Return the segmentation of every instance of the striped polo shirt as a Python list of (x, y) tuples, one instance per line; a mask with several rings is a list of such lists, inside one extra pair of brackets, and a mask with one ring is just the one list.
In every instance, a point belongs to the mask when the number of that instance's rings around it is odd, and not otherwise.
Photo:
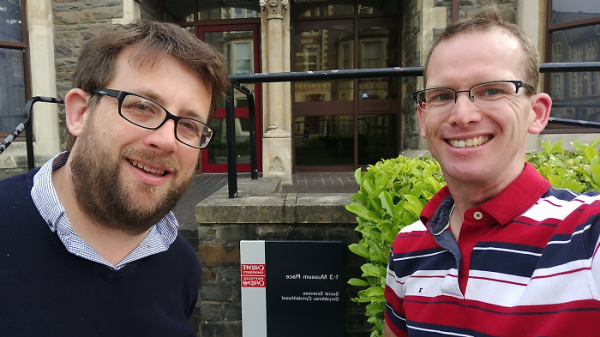
[(439, 191), (423, 209), (420, 221), (406, 227), (398, 234), (391, 248), (385, 292), (386, 301), (385, 318), (391, 329), (399, 336), (587, 336), (600, 335), (600, 259), (595, 259), (600, 233), (600, 195), (596, 192), (577, 194), (567, 190), (555, 190), (528, 162), (521, 175), (498, 195), (477, 207), (466, 211), (458, 242), (454, 238), (447, 225), (449, 213), (454, 202), (447, 187)]

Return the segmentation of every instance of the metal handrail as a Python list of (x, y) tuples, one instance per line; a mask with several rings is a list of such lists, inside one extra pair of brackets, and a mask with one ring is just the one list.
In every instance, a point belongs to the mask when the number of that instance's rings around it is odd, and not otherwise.
[(23, 130), (27, 128), (26, 137), (27, 158), (28, 166), (28, 170), (34, 169), (33, 139), (31, 121), (31, 112), (33, 105), (37, 102), (54, 103), (61, 104), (65, 102), (62, 99), (42, 96), (34, 96), (27, 101), (25, 106), (24, 119), (15, 129), (0, 145), (0, 154), (2, 154), (6, 149)]
[[(252, 179), (257, 179), (258, 174), (257, 165), (256, 135), (255, 124), (255, 102), (252, 92), (241, 84), (246, 83), (262, 83), (300, 81), (371, 78), (388, 77), (423, 76), (423, 67), (395, 67), (391, 68), (357, 69), (330, 70), (301, 72), (271, 73), (261, 73), (241, 75), (229, 75), (232, 85), (228, 92), (228, 98), (226, 105), (228, 168), (229, 198), (237, 198), (237, 173), (235, 151), (235, 133), (234, 124), (235, 118), (233, 100), (233, 89), (239, 90), (246, 95), (249, 106), (251, 157), (251, 173)], [(0, 145), (0, 155), (26, 127), (28, 168), (33, 169), (33, 144), (31, 128), (31, 108), (34, 103), (40, 101), (50, 103), (63, 103), (62, 99), (37, 96), (31, 98), (27, 103), (25, 109), (25, 119)], [(541, 63), (539, 73), (574, 72), (600, 71), (600, 62), (574, 62), (572, 63)], [(550, 117), (549, 121), (565, 124), (582, 125), (600, 128), (600, 123), (595, 122), (581, 121)]]
[[(242, 83), (260, 83), (323, 80), (352, 79), (388, 77), (400, 77), (423, 76), (424, 67), (395, 67), (391, 68), (359, 69), (328, 70), (301, 72), (271, 73), (262, 73), (239, 75), (230, 75), (229, 77), (234, 87), (241, 86)], [(600, 62), (575, 62), (571, 63), (544, 63), (540, 64), (540, 73), (573, 72), (596, 71), (600, 71)], [(237, 179), (236, 181), (237, 170), (236, 165), (228, 166), (228, 181), (232, 183), (229, 188), (229, 197), (233, 198), (237, 197)], [(560, 118), (550, 117), (548, 121), (576, 125), (582, 125), (600, 128), (600, 123), (592, 122), (569, 120)], [(228, 132), (228, 144), (235, 144), (235, 135), (231, 136)], [(250, 157), (255, 159), (256, 153), (254, 150)], [(249, 98), (247, 102), (252, 102)], [(232, 115), (231, 120), (235, 119)]]

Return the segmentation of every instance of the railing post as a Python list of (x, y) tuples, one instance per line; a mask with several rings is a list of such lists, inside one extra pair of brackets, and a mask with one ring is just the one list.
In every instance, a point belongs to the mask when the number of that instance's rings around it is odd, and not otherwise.
[(228, 194), (229, 198), (236, 198), (238, 194), (237, 187), (237, 178), (236, 153), (235, 149), (236, 143), (235, 126), (234, 99), (234, 89), (232, 84), (227, 91), (226, 104), (226, 128), (227, 134), (226, 138), (227, 142), (227, 155), (228, 177)]

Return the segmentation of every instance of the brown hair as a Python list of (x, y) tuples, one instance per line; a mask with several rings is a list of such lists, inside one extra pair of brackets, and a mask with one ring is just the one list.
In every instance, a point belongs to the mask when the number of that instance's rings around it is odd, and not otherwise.
[(427, 68), (432, 54), (436, 47), (443, 41), (448, 40), (461, 33), (480, 32), (487, 32), (495, 28), (500, 28), (505, 30), (517, 39), (522, 47), (524, 58), (522, 66), (522, 70), (525, 77), (524, 81), (534, 87), (537, 87), (539, 79), (539, 55), (537, 50), (530, 40), (523, 31), (523, 30), (516, 25), (511, 23), (504, 18), (497, 7), (493, 5), (487, 5), (472, 17), (456, 21), (446, 27), (437, 41), (433, 45), (428, 54), (426, 59), (423, 77), (426, 85)]
[[(89, 92), (93, 89), (102, 88), (108, 83), (114, 74), (114, 60), (125, 47), (134, 45), (139, 48), (133, 53), (130, 61), (140, 64), (146, 62), (153, 62), (157, 60), (163, 55), (171, 55), (193, 70), (210, 85), (212, 93), (211, 107), (208, 120), (209, 124), (215, 112), (218, 98), (225, 93), (229, 84), (225, 57), (213, 47), (203, 42), (181, 27), (170, 23), (143, 20), (124, 25), (113, 25), (100, 31), (87, 41), (83, 48), (73, 75), (73, 87), (82, 89)], [(69, 134), (66, 149), (70, 151), (77, 138)], [(91, 110), (99, 100), (93, 97), (88, 103)]]

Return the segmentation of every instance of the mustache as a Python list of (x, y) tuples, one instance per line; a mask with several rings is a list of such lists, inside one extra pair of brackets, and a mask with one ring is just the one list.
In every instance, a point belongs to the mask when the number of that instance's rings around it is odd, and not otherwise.
[(127, 159), (137, 159), (166, 168), (170, 173), (175, 174), (179, 173), (181, 169), (179, 164), (176, 160), (169, 156), (164, 156), (156, 154), (155, 152), (137, 149), (131, 147), (127, 147), (122, 150), (120, 154), (120, 158)]

